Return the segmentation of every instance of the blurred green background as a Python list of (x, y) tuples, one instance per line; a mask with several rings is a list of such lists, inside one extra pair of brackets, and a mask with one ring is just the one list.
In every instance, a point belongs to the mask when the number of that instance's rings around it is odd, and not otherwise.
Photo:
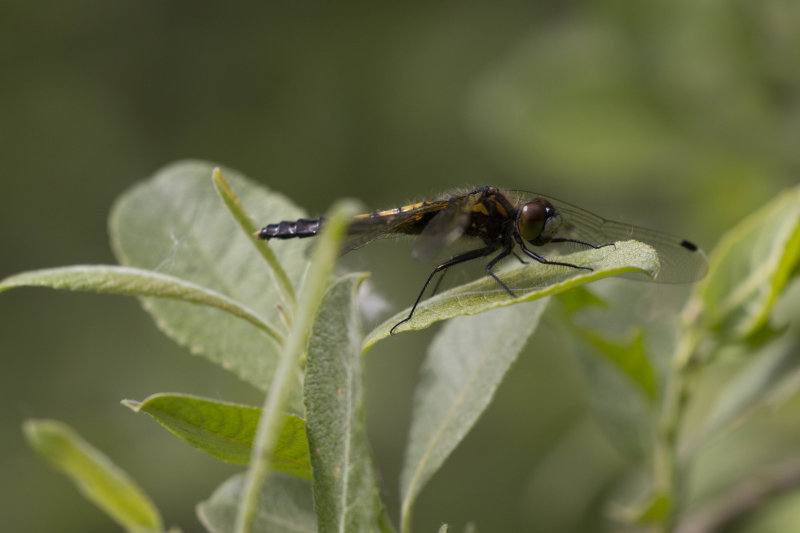
[[(0, 158), (4, 167), (0, 200), (0, 277), (28, 269), (80, 263), (114, 263), (106, 236), (106, 216), (117, 194), (166, 163), (191, 156), (226, 164), (285, 194), (316, 214), (340, 196), (354, 196), (372, 208), (390, 207), (464, 185), (493, 184), (548, 193), (604, 215), (685, 235), (709, 251), (723, 231), (800, 176), (800, 3), (793, 0), (763, 2), (690, 0), (570, 2), (560, 0), (398, 4), (308, 2), (210, 5), (191, 2), (130, 1), (65, 3), (7, 0), (0, 4)], [(54, 417), (69, 423), (128, 470), (156, 500), (168, 523), (198, 532), (193, 506), (236, 470), (190, 449), (147, 418), (119, 406), (119, 400), (170, 390), (260, 404), (256, 390), (169, 342), (133, 299), (20, 289), (0, 296), (0, 514), (3, 531), (110, 531), (115, 527), (25, 446), (19, 424), (27, 417)], [(445, 521), (460, 529), (471, 520), (483, 531), (601, 531), (605, 491), (621, 474), (624, 462), (591, 418), (577, 363), (544, 324), (502, 386), (493, 405), (421, 496), (414, 521), (419, 531), (434, 531)], [(399, 336), (379, 345), (368, 357), (369, 429), (389, 510), (397, 517), (398, 479), (417, 369), (431, 332)], [(374, 283), (395, 309), (410, 303), (430, 266), (412, 263), (405, 246), (380, 247), (349, 256), (350, 266), (375, 272)], [(652, 303), (652, 289), (637, 283), (637, 297)]]

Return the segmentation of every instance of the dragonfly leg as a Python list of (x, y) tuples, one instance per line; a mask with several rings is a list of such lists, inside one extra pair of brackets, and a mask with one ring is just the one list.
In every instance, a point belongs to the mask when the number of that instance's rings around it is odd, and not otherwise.
[[(428, 277), (414, 303), (408, 316), (393, 326), (390, 330), (390, 334), (394, 334), (394, 330), (400, 325), (410, 320), (424, 293), (434, 276), (439, 272), (445, 272), (451, 266), (491, 254), (497, 248), (488, 246), (487, 247), (471, 250), (455, 256), (434, 268)], [(495, 274), (490, 274), (496, 279)]]
[(503, 281), (499, 279), (492, 269), (500, 260), (512, 253), (512, 244), (509, 242), (503, 250), (486, 265), (486, 273), (490, 276), (514, 299), (516, 296)]
[(543, 264), (546, 264), (559, 266), (563, 266), (591, 271), (593, 271), (593, 269), (589, 267), (580, 266), (569, 263), (554, 261), (547, 259), (539, 255), (527, 248), (521, 238), (519, 238), (518, 242), (522, 251), (528, 256)]
[[(520, 256), (511, 250), (510, 244), (509, 247), (505, 249), (496, 257), (491, 260), (486, 269), (487, 274), (497, 281), (512, 297), (516, 297), (514, 293), (493, 273), (492, 269), (497, 262), (512, 253), (518, 261), (523, 264), (528, 264)], [(438, 289), (447, 271), (448, 270), (443, 270), (436, 283), (431, 293), (431, 296), (435, 295), (438, 291)]]
[(441, 270), (441, 274), (438, 278), (431, 292), (431, 296), (435, 295), (437, 293), (440, 286), (446, 274), (447, 270), (446, 269), (442, 271)]
[(597, 249), (609, 246), (615, 246), (615, 243), (608, 243), (600, 245), (595, 245), (591, 243), (584, 241), (575, 239), (565, 238), (553, 238), (548, 242), (555, 243), (560, 243), (567, 242), (574, 243), (590, 247), (594, 249)]

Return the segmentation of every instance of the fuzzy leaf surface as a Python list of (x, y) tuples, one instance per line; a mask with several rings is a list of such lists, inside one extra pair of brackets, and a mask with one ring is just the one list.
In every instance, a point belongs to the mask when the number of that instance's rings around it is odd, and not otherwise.
[(478, 316), (459, 317), (448, 322), (436, 336), (428, 351), (422, 370), (422, 377), (416, 391), (410, 431), (401, 478), (401, 531), (409, 531), (413, 503), (422, 488), (466, 435), (489, 404), (497, 387), (537, 326), (548, 300), (537, 300), (510, 307), (502, 307)]
[(73, 266), (39, 270), (17, 274), (0, 281), (0, 292), (13, 288), (24, 287), (45, 287), (60, 290), (90, 292), (134, 296), (145, 296), (163, 298), (201, 305), (224, 311), (255, 326), (272, 339), (279, 338), (280, 334), (272, 328), (252, 310), (222, 294), (175, 277), (137, 268), (100, 265), (78, 265)]
[[(637, 241), (622, 241), (613, 246), (587, 250), (559, 257), (559, 261), (593, 269), (589, 271), (560, 266), (535, 263), (522, 265), (499, 272), (499, 276), (518, 297), (512, 298), (491, 278), (487, 276), (444, 292), (421, 302), (416, 309), (412, 318), (398, 327), (394, 332), (423, 329), (438, 321), (464, 315), (474, 315), (488, 310), (534, 300), (600, 279), (624, 273), (639, 272), (653, 277), (657, 274), (659, 267), (658, 255), (652, 247)], [(386, 321), (367, 335), (364, 345), (367, 350), (378, 341), (388, 336), (391, 328), (408, 315), (409, 310), (404, 310)]]
[(357, 305), (357, 290), (365, 275), (354, 274), (343, 277), (328, 289), (319, 311), (309, 343), (305, 384), (305, 398), (308, 436), (314, 482), (314, 499), (320, 532), (376, 532), (381, 509), (377, 494), (376, 477), (366, 436), (360, 324)]
[[(251, 531), (253, 533), (318, 533), (314, 514), (310, 482), (291, 476), (275, 473), (268, 477), (261, 490), (257, 512)], [(243, 496), (246, 474), (239, 474), (227, 480), (214, 492), (210, 498), (197, 506), (197, 513), (202, 524), (212, 533), (233, 533), (239, 504)]]
[[(280, 301), (281, 293), (267, 264), (218, 196), (212, 178), (213, 165), (196, 161), (184, 161), (167, 166), (149, 179), (135, 185), (118, 199), (112, 211), (109, 224), (113, 248), (117, 257), (122, 264), (172, 275), (218, 292), (254, 311), (274, 329), (285, 332), (276, 303)], [(161, 299), (143, 298), (143, 305), (164, 332), (179, 343), (255, 385), (264, 388), (274, 372), (279, 356), (279, 345), (242, 321), (213, 309), (185, 305)], [(258, 221), (270, 222), (300, 218), (304, 213), (284, 197), (252, 182), (233, 170), (223, 170), (226, 179), (246, 210)], [(308, 262), (303, 244), (278, 242), (272, 245), (293, 285), (298, 287), (304, 276)]]

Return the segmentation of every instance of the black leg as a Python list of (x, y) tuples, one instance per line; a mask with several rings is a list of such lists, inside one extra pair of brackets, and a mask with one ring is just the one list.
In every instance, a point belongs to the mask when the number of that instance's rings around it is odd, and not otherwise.
[(500, 260), (512, 253), (512, 245), (510, 242), (503, 250), (486, 265), (486, 273), (490, 276), (513, 298), (517, 297), (516, 296), (503, 281), (498, 278), (494, 273), (492, 269)]
[(560, 243), (567, 242), (574, 243), (590, 247), (594, 249), (597, 249), (609, 246), (615, 246), (615, 243), (608, 243), (601, 245), (595, 245), (591, 243), (584, 241), (575, 239), (563, 238), (553, 238), (548, 242), (556, 243)]
[[(506, 250), (491, 261), (487, 266), (487, 274), (494, 278), (513, 298), (515, 296), (502, 281), (497, 278), (491, 270), (498, 261), (510, 254), (512, 254), (522, 265), (529, 264), (522, 259), (519, 255), (511, 250), (511, 245)], [(431, 293), (431, 297), (436, 294), (442, 282), (447, 270), (443, 270), (436, 283)]]
[(435, 295), (437, 293), (440, 286), (446, 274), (447, 270), (446, 269), (441, 272), (441, 274), (438, 278), (431, 292), (431, 296)]
[[(393, 326), (390, 330), (390, 334), (393, 334), (395, 329), (401, 324), (410, 320), (424, 293), (431, 281), (433, 277), (437, 272), (444, 271), (454, 265), (488, 255), (497, 249), (493, 247), (482, 248), (462, 253), (435, 267), (429, 275), (412, 307), (408, 316)], [(491, 275), (496, 279), (493, 273)]]
[(543, 264), (555, 265), (559, 266), (563, 266), (591, 271), (593, 271), (593, 269), (589, 267), (580, 266), (569, 263), (553, 261), (547, 259), (541, 256), (530, 250), (525, 246), (524, 242), (520, 236), (515, 236), (522, 251), (528, 256)]

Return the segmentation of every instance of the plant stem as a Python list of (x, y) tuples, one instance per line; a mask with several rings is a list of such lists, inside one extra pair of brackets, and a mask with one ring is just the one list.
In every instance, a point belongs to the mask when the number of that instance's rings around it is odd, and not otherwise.
[(249, 533), (257, 510), (261, 488), (270, 470), (270, 461), (283, 420), (283, 413), (300, 364), (301, 357), (305, 352), (312, 325), (334, 267), (343, 238), (350, 218), (356, 211), (352, 202), (338, 202), (332, 209), (313, 255), (311, 265), (302, 290), (294, 323), (283, 349), (281, 358), (265, 401), (254, 442), (249, 470), (242, 499), (236, 521), (235, 532)]
[(653, 462), (654, 494), (667, 496), (670, 510), (663, 525), (664, 530), (668, 530), (679, 506), (680, 487), (683, 485), (678, 447), (681, 427), (683, 423), (688, 405), (689, 392), (696, 377), (698, 350), (701, 335), (698, 328), (687, 327), (674, 355), (671, 375), (667, 385), (661, 419), (659, 424)]

